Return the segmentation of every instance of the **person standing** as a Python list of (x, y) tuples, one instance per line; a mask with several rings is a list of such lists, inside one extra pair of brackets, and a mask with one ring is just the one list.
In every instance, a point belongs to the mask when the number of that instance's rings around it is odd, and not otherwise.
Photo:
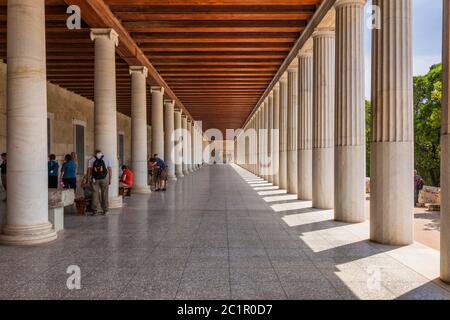
[[(6, 193), (7, 187), (7, 153), (2, 153), (1, 155), (2, 163), (0, 166), (1, 178), (1, 182)], [(6, 194), (4, 200), (2, 201), (6, 201)]]
[(59, 165), (56, 160), (56, 156), (54, 154), (50, 154), (52, 155), (49, 155), (48, 168), (48, 188), (55, 189), (59, 188), (58, 187), (59, 166)]
[(152, 168), (152, 173), (153, 171), (156, 175), (155, 184), (155, 190), (156, 192), (161, 191), (166, 191), (167, 181), (167, 166), (165, 162), (161, 159), (157, 157), (155, 157), (150, 159), (150, 164)]
[(417, 170), (414, 170), (414, 205), (415, 207), (418, 203), (419, 199), (419, 194), (421, 190), (422, 190), (424, 185), (424, 181), (422, 177), (419, 174), (418, 176)]
[(89, 160), (88, 165), (88, 179), (92, 181), (93, 190), (92, 201), (92, 216), (101, 213), (105, 215), (109, 212), (109, 186), (111, 185), (112, 173), (112, 168), (111, 163), (107, 157), (100, 150), (96, 150), (95, 155)]
[(61, 175), (63, 183), (64, 188), (67, 189), (73, 189), (76, 194), (77, 185), (76, 170), (76, 164), (71, 155), (67, 154), (65, 157), (65, 161), (62, 166), (61, 171)]

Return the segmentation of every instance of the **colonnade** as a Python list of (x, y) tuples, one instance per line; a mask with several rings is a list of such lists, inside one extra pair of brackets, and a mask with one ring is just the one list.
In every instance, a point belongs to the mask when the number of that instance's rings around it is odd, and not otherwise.
[[(315, 30), (267, 96), (276, 99), (277, 103), (268, 104), (274, 111), (270, 112), (276, 124), (272, 127), (279, 130), (279, 150), (275, 158), (272, 153), (272, 177), (262, 173), (261, 162), (270, 152), (262, 154), (267, 137), (265, 122), (261, 120), (266, 113), (267, 104), (264, 100), (255, 110), (246, 122), (243, 132), (252, 129), (259, 131), (258, 140), (250, 139), (247, 160), (243, 167), (293, 194), (298, 194), (298, 199), (312, 201), (313, 207), (321, 209), (334, 209), (334, 218), (339, 221), (354, 223), (365, 221), (365, 122), (364, 83), (364, 7), (367, 0), (337, 0), (333, 8)], [(372, 241), (389, 245), (409, 245), (414, 241), (413, 226), (413, 133), (412, 0), (373, 0), (373, 5), (378, 6), (381, 12), (380, 27), (372, 29), (372, 107), (370, 237)], [(450, 111), (450, 2), (444, 0), (443, 82), (441, 192), (441, 279), (450, 283)], [(236, 144), (245, 143), (242, 134), (236, 138)]]
[[(0, 244), (29, 245), (48, 242), (56, 239), (57, 235), (48, 219), (47, 124), (47, 102), (45, 4), (45, 0), (9, 0), (7, 22), (7, 95), (8, 111), (7, 115), (8, 179), (6, 222), (0, 234)], [(133, 188), (134, 193), (149, 193), (147, 158), (155, 154), (164, 159), (168, 167), (169, 179), (176, 180), (200, 168), (202, 161), (202, 127), (182, 111), (173, 100), (164, 100), (164, 87), (151, 87), (152, 105), (152, 152), (147, 151), (147, 81), (148, 71), (145, 66), (130, 66), (131, 88), (131, 153), (135, 184)], [(110, 209), (122, 207), (122, 199), (119, 195), (119, 165), (117, 151), (116, 84), (116, 49), (120, 40), (118, 35), (112, 28), (93, 28), (90, 35), (95, 47), (94, 122), (94, 148), (102, 151), (111, 162), (113, 174), (109, 192)], [(29, 161), (25, 154), (33, 154), (33, 161)]]

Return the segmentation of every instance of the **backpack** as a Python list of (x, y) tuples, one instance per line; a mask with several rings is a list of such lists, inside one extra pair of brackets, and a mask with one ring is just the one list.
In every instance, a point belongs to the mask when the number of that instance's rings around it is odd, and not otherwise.
[(103, 162), (103, 157), (105, 156), (102, 156), (99, 160), (96, 156), (95, 159), (96, 159), (93, 165), (92, 172), (92, 177), (96, 180), (101, 180), (106, 178), (108, 173), (108, 168), (107, 170), (104, 160)]

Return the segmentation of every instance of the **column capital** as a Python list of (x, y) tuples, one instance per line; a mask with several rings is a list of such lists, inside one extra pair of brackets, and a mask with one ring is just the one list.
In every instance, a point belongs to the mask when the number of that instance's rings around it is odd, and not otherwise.
[(176, 106), (174, 108), (174, 112), (180, 112), (181, 114), (182, 110), (182, 109)]
[(129, 73), (130, 75), (135, 74), (143, 74), (145, 78), (146, 77), (148, 76), (148, 69), (144, 66), (130, 66), (129, 69)]
[(273, 91), (271, 92), (279, 90), (280, 85), (278, 81), (273, 87)]
[(298, 70), (298, 59), (297, 57), (293, 59), (293, 60), (287, 69), (287, 72), (297, 72)]
[[(187, 118), (187, 122), (190, 123), (192, 121), (191, 118)], [(187, 116), (186, 115), (186, 117), (187, 117)]]
[(117, 47), (119, 43), (119, 36), (115, 30), (111, 28), (92, 28), (91, 30), (90, 37), (92, 41), (94, 41), (99, 38), (106, 38), (110, 40), (114, 41), (115, 46)]
[(270, 92), (268, 95), (269, 98), (273, 98), (273, 94), (274, 94), (273, 90), (271, 91)]
[(183, 118), (187, 118), (187, 115), (186, 114), (182, 114), (181, 117)]
[(307, 48), (309, 49), (302, 50), (299, 52), (298, 57), (299, 59), (306, 58), (311, 58), (313, 55), (313, 49), (311, 48)]
[(280, 77), (279, 82), (281, 82), (286, 83), (287, 81), (287, 71)]
[(326, 37), (335, 37), (335, 28), (333, 27), (320, 27), (315, 29), (312, 35), (313, 38)]
[(175, 105), (175, 101), (170, 99), (166, 99), (165, 101), (164, 99), (164, 105), (170, 105), (174, 106)]
[(164, 94), (164, 87), (156, 86), (152, 86), (151, 89), (151, 93), (157, 92), (161, 92), (161, 94)]
[(335, 6), (336, 9), (343, 6), (358, 6), (363, 7), (366, 5), (367, 1), (368, 0), (337, 0), (334, 6)]

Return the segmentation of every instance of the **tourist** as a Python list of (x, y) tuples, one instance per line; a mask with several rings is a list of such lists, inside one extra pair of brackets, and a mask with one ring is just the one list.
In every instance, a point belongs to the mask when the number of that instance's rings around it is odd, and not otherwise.
[[(7, 187), (7, 153), (2, 153), (1, 155), (2, 163), (0, 166), (1, 178), (1, 182), (3, 187), (6, 193)], [(2, 201), (6, 201), (6, 194), (4, 200)]]
[(157, 157), (155, 159), (155, 157), (150, 159), (150, 163), (152, 168), (152, 171), (155, 176), (155, 191), (166, 191), (167, 179), (167, 166), (165, 162), (161, 159)]
[(420, 191), (422, 190), (424, 185), (424, 181), (422, 177), (419, 174), (418, 176), (417, 170), (414, 170), (414, 205), (415, 207), (418, 203)]
[(65, 157), (65, 161), (62, 166), (61, 169), (61, 174), (63, 186), (66, 189), (73, 189), (76, 194), (77, 183), (76, 174), (76, 164), (73, 160), (71, 155), (67, 154)]
[(89, 160), (88, 165), (88, 176), (90, 181), (92, 181), (93, 188), (92, 205), (92, 215), (95, 215), (101, 213), (105, 216), (109, 210), (109, 187), (111, 184), (112, 174), (112, 170), (111, 163), (107, 157), (100, 150), (96, 150), (95, 155)]
[(120, 187), (123, 188), (131, 188), (133, 184), (133, 172), (125, 165), (124, 164), (121, 168), (122, 170), (122, 174), (120, 180)]
[(55, 189), (59, 188), (58, 187), (59, 167), (59, 165), (54, 154), (50, 154), (52, 155), (49, 155), (48, 168), (48, 188)]

